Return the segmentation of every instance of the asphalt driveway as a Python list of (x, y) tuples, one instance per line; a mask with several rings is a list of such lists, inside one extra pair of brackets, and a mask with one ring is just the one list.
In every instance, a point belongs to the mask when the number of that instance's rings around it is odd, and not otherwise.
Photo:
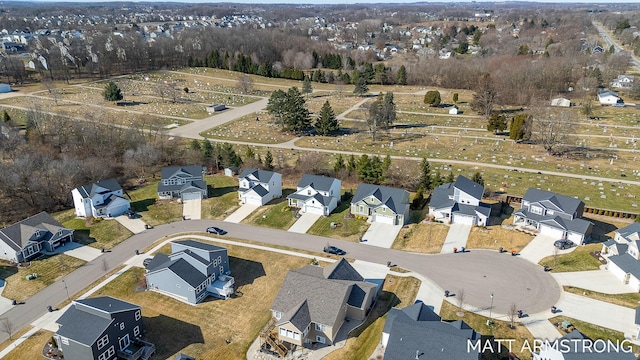
[(254, 211), (260, 207), (260, 205), (248, 204), (243, 204), (235, 211), (227, 217), (224, 221), (227, 222), (235, 223), (239, 223), (248, 216)]
[(288, 230), (289, 232), (302, 233), (306, 233), (309, 229), (321, 216), (321, 215), (309, 213), (303, 213), (300, 217)]
[(183, 200), (183, 218), (191, 220), (196, 220), (201, 219), (201, 209), (202, 199), (193, 199), (189, 200)]
[(373, 222), (362, 237), (364, 244), (390, 249), (402, 228), (402, 225), (395, 225)]

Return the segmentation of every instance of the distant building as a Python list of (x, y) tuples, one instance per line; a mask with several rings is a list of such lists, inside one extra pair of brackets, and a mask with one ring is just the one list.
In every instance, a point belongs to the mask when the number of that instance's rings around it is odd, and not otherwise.
[(571, 106), (571, 102), (569, 99), (563, 98), (555, 98), (551, 100), (551, 106), (560, 107), (569, 107)]
[(0, 83), (0, 93), (7, 93), (12, 92), (11, 86), (8, 84)]

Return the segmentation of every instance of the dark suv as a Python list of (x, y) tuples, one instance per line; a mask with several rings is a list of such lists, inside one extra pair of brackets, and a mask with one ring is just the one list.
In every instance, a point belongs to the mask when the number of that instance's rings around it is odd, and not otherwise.
[(334, 246), (325, 246), (323, 250), (326, 253), (336, 255), (345, 255), (346, 253), (345, 251), (341, 249)]
[(554, 242), (554, 246), (557, 248), (562, 250), (571, 248), (572, 247), (575, 245), (572, 241), (568, 240), (558, 240)]

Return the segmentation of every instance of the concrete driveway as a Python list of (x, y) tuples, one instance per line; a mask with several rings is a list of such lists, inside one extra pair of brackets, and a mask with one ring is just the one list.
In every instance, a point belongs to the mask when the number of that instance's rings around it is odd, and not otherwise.
[(299, 219), (288, 229), (289, 232), (302, 233), (306, 233), (309, 229), (321, 216), (321, 215), (309, 213), (303, 213)]
[(258, 208), (260, 207), (260, 205), (250, 204), (243, 204), (243, 205), (227, 217), (224, 221), (227, 222), (235, 223), (239, 223), (248, 216), (254, 211)]
[(637, 329), (634, 323), (635, 315), (635, 309), (617, 305), (569, 293), (564, 293), (557, 305), (561, 315), (618, 331), (623, 332), (626, 338), (632, 338), (632, 334), (637, 333)]
[(568, 272), (552, 273), (550, 274), (563, 286), (570, 286), (608, 294), (614, 294), (632, 293), (636, 292), (628, 285), (624, 285), (622, 281), (613, 275), (610, 271), (604, 270), (595, 270), (591, 271)]
[[(4, 297), (0, 296), (0, 314), (2, 314), (11, 309), (14, 305), (12, 305), (12, 300)], [(0, 293), (1, 295), (3, 291), (6, 284), (5, 280), (0, 279)]]
[(363, 244), (371, 245), (386, 248), (391, 248), (392, 245), (399, 233), (402, 228), (402, 225), (395, 225), (373, 222), (363, 236)]
[(472, 227), (472, 225), (460, 224), (451, 224), (441, 251), (441, 253), (453, 253), (453, 249), (456, 248), (460, 249), (465, 246)]
[(140, 218), (131, 219), (126, 215), (122, 215), (115, 218), (116, 222), (117, 221), (126, 228), (133, 233), (136, 234), (143, 232), (145, 229), (145, 225), (144, 221)]
[(66, 255), (70, 256), (89, 262), (93, 260), (102, 255), (101, 250), (74, 242), (68, 242), (64, 245), (56, 248), (56, 253), (63, 253)]
[(183, 218), (191, 220), (197, 220), (201, 219), (201, 209), (202, 199), (193, 199), (189, 200), (183, 200)]
[[(539, 234), (519, 253), (520, 257), (521, 257), (535, 264), (537, 264), (545, 257), (553, 255), (556, 248), (553, 244), (558, 239), (547, 235)], [(573, 248), (564, 250), (558, 250), (558, 254), (565, 254), (572, 251), (576, 248), (574, 246)]]

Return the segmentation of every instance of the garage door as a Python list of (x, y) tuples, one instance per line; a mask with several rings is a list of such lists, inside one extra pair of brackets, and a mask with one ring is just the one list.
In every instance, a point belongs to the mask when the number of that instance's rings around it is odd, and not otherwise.
[(201, 193), (199, 192), (192, 192), (190, 193), (183, 193), (182, 196), (182, 200), (190, 200), (201, 199), (202, 197)]
[(571, 233), (570, 231), (567, 235), (567, 239), (572, 241), (573, 242), (578, 245), (582, 244), (582, 235), (577, 233)]
[(473, 225), (475, 221), (475, 217), (471, 216), (467, 216), (456, 214), (454, 214), (452, 219), (452, 223), (460, 224)]
[(374, 217), (373, 221), (379, 223), (381, 223), (395, 225), (395, 216), (388, 216), (379, 214), (375, 214)]
[(123, 202), (115, 206), (111, 207), (109, 207), (109, 214), (107, 214), (111, 217), (115, 217), (124, 214), (130, 207), (129, 208), (129, 203), (123, 201)]
[(559, 239), (563, 238), (564, 232), (564, 231), (560, 229), (553, 228), (545, 225), (540, 225), (540, 233)]
[(322, 207), (315, 206), (309, 205), (305, 205), (303, 209), (304, 212), (307, 213), (322, 215), (324, 215), (324, 208)]

